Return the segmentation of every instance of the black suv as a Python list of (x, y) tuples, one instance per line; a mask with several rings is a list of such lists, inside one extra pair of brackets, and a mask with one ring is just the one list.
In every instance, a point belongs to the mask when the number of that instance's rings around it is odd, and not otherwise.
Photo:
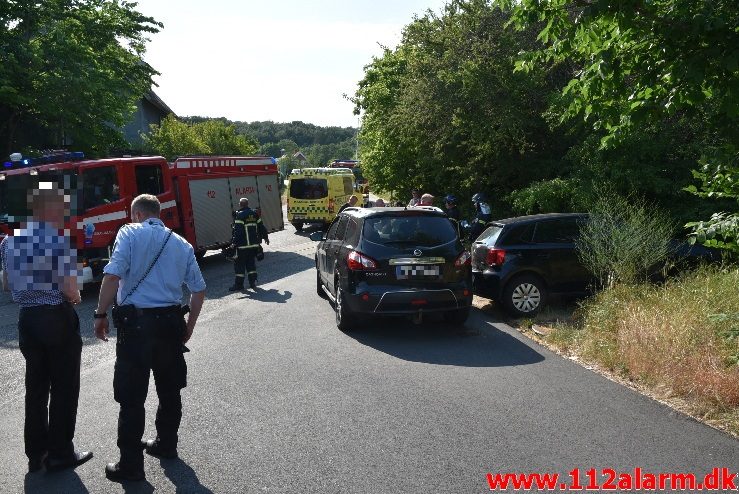
[(579, 260), (575, 244), (581, 224), (587, 220), (587, 214), (547, 214), (526, 216), (495, 221), (481, 234), (471, 247), (474, 290), (476, 294), (491, 298), (505, 307), (511, 313), (518, 316), (534, 314), (544, 306), (549, 293), (584, 294), (593, 280), (592, 276)]
[(463, 325), (469, 314), (472, 300), (472, 284), (469, 253), (465, 251), (454, 226), (440, 209), (429, 207), (410, 208), (348, 208), (335, 218), (326, 232), (315, 232), (310, 238), (320, 241), (315, 252), (317, 295), (330, 298), (335, 306), (337, 326), (343, 330), (350, 330), (361, 317), (369, 315), (411, 315), (419, 319), (427, 312), (442, 312), (448, 321)]

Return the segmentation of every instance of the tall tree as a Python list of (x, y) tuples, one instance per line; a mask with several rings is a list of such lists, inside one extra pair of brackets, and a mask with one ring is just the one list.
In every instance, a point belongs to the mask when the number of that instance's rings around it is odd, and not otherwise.
[(103, 154), (110, 146), (123, 145), (122, 135), (116, 128), (122, 126), (135, 109), (135, 103), (151, 86), (151, 77), (157, 72), (142, 61), (148, 35), (158, 32), (163, 25), (135, 10), (136, 3), (123, 0), (68, 0), (12, 1), (0, 2), (0, 149), (7, 152), (23, 147), (57, 145), (73, 140), (76, 147)]
[(567, 139), (553, 139), (543, 114), (548, 105), (548, 96), (559, 83), (559, 69), (539, 71), (535, 74), (514, 74), (513, 69), (518, 50), (533, 45), (535, 36), (528, 32), (517, 33), (505, 28), (509, 16), (486, 0), (452, 0), (440, 16), (430, 12), (407, 25), (398, 49), (386, 51), (367, 66), (355, 96), (356, 110), (363, 118), (359, 139), (363, 171), (379, 187), (404, 193), (415, 186), (437, 195), (449, 192), (468, 197), (479, 190), (491, 193), (499, 208), (508, 193), (537, 179), (548, 178), (556, 168), (553, 157), (565, 154)]
[[(542, 46), (528, 49), (518, 64), (519, 69), (529, 70), (565, 60), (573, 62), (580, 68), (563, 90), (564, 118), (582, 117), (594, 130), (602, 132), (602, 148), (609, 148), (632, 139), (666, 120), (685, 119), (695, 130), (689, 138), (702, 146), (701, 170), (695, 174), (702, 180), (702, 196), (739, 199), (727, 184), (739, 181), (736, 159), (739, 146), (739, 9), (735, 0), (629, 0), (615, 2), (608, 0), (499, 0), (500, 4), (511, 11), (513, 24), (523, 30), (537, 28)], [(721, 246), (736, 246), (739, 203), (734, 202), (731, 214), (714, 216), (711, 222), (697, 224), (701, 239), (721, 231)]]

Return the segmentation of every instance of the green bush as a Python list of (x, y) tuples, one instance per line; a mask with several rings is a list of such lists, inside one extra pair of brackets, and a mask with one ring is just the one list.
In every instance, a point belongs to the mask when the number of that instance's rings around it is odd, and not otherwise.
[(592, 272), (602, 287), (610, 287), (617, 283), (631, 284), (648, 279), (650, 272), (666, 260), (669, 254), (669, 246), (674, 227), (667, 214), (637, 198), (620, 196), (605, 188), (601, 188), (597, 191), (597, 198), (589, 210), (590, 216), (588, 221), (583, 224), (580, 235), (576, 242), (580, 258), (586, 268)]
[(587, 202), (586, 195), (582, 189), (581, 182), (576, 179), (569, 179), (555, 178), (555, 179), (535, 182), (525, 188), (513, 192), (508, 196), (513, 212), (518, 215), (524, 215), (555, 212), (578, 212), (583, 211)]

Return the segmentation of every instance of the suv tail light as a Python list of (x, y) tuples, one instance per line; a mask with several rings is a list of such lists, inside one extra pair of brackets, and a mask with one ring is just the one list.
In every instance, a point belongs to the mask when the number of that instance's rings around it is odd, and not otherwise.
[(486, 263), (491, 266), (501, 267), (505, 260), (505, 250), (492, 248), (488, 250), (486, 258)]
[(377, 269), (377, 264), (374, 260), (369, 257), (362, 254), (356, 251), (351, 251), (348, 255), (347, 260), (347, 264), (349, 269), (354, 271)]
[(454, 263), (456, 267), (461, 267), (465, 265), (470, 265), (471, 263), (471, 256), (469, 252), (465, 250), (458, 257), (455, 261), (455, 263)]

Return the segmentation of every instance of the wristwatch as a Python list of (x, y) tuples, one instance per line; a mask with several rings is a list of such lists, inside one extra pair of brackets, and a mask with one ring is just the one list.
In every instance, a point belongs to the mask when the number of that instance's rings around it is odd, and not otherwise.
[(107, 317), (107, 312), (104, 312), (100, 314), (95, 311), (93, 315), (94, 317), (94, 319), (102, 319)]

